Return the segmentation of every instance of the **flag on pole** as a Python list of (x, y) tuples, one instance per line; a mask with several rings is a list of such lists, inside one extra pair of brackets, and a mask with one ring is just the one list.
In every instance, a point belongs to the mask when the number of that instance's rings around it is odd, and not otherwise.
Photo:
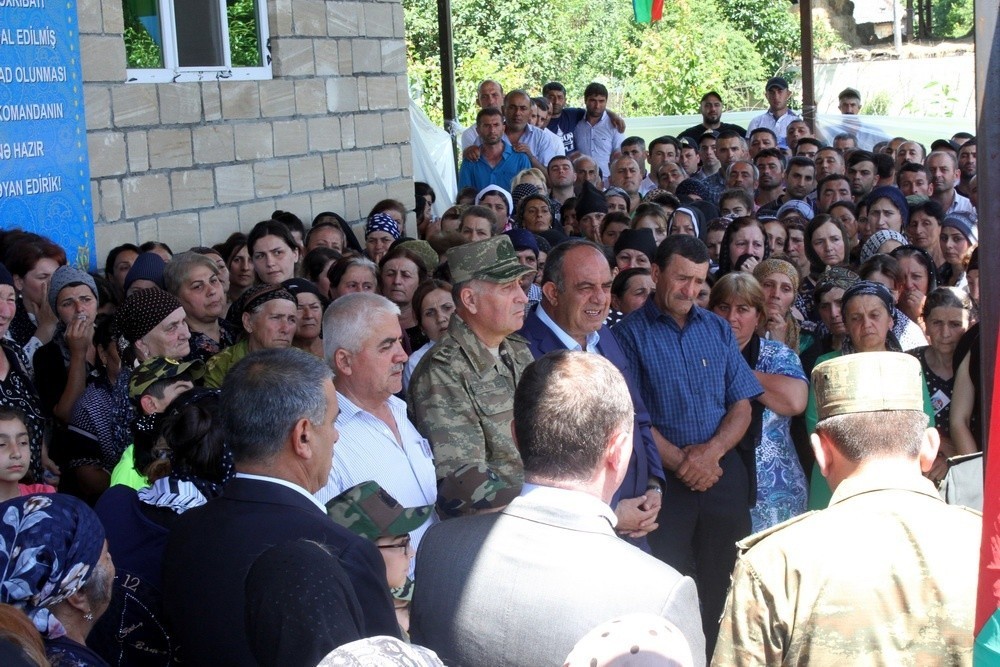
[(633, 0), (634, 13), (636, 22), (641, 23), (646, 23), (662, 20), (664, 0)]

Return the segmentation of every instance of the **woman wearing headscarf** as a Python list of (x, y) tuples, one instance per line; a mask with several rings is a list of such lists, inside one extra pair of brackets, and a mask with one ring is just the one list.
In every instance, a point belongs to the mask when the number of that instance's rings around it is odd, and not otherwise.
[[(862, 280), (849, 287), (843, 294), (841, 305), (847, 336), (842, 348), (821, 356), (816, 361), (817, 366), (823, 362), (841, 355), (868, 352), (903, 351), (893, 329), (897, 313), (892, 295), (886, 287), (880, 283)], [(811, 509), (824, 509), (829, 502), (832, 493), (825, 479), (815, 466), (812, 473), (809, 505)], [(805, 415), (807, 432), (813, 434), (818, 420), (815, 393), (811, 388)], [(924, 412), (928, 415), (930, 428), (935, 425), (934, 410), (924, 381)]]
[(170, 529), (181, 514), (220, 495), (224, 485), (234, 474), (233, 460), (225, 441), (218, 412), (218, 391), (194, 387), (177, 397), (162, 414), (142, 416), (143, 437), (136, 440), (135, 462), (151, 461), (142, 472), (152, 484), (137, 491), (126, 485), (114, 485), (98, 501), (95, 510), (107, 533), (108, 546), (122, 580), (128, 579), (131, 587), (116, 585), (110, 612), (95, 628), (89, 644), (111, 663), (139, 667), (168, 664), (175, 650), (159, 619), (162, 559)]
[(799, 288), (799, 276), (796, 267), (783, 259), (769, 258), (759, 263), (754, 269), (753, 274), (761, 286), (765, 298), (764, 309), (765, 313), (757, 332), (763, 338), (783, 343), (794, 352), (799, 352), (800, 329), (799, 321), (793, 314), (793, 304)]
[(108, 550), (104, 530), (96, 514), (82, 500), (63, 494), (34, 494), (10, 500), (0, 505), (0, 597), (0, 602), (13, 605), (26, 613), (43, 637), (47, 656), (53, 665), (71, 665), (75, 667), (106, 667), (107, 663), (86, 645), (87, 637), (96, 622), (106, 610), (110, 601), (115, 568)]
[(365, 255), (374, 262), (378, 264), (388, 251), (393, 242), (399, 239), (401, 235), (399, 227), (394, 219), (386, 213), (375, 213), (370, 216), (365, 226)]
[(892, 230), (901, 234), (908, 224), (909, 218), (909, 208), (905, 197), (899, 188), (892, 186), (882, 186), (873, 189), (865, 200), (867, 228), (869, 234), (873, 234), (881, 230)]
[(153, 357), (165, 357), (177, 360), (185, 358), (190, 352), (190, 334), (183, 305), (176, 297), (159, 289), (149, 289), (132, 292), (116, 313), (116, 327), (120, 336), (121, 369), (112, 392), (114, 407), (113, 439), (111, 445), (116, 464), (131, 441), (130, 425), (135, 417), (135, 407), (129, 396), (129, 385), (133, 369), (144, 360)]
[(298, 301), (283, 285), (263, 285), (255, 286), (245, 292), (233, 306), (234, 312), (239, 314), (244, 336), (239, 342), (217, 354), (208, 361), (204, 382), (206, 387), (220, 388), (229, 369), (251, 352), (264, 349), (291, 347), (296, 331)]
[(6, 335), (16, 312), (17, 298), (12, 274), (0, 263), (0, 406), (17, 409), (24, 414), (29, 427), (31, 459), (29, 466), (31, 482), (43, 483), (43, 470), (47, 470), (55, 476), (51, 480), (54, 485), (58, 479), (59, 468), (48, 458), (48, 450), (45, 438), (48, 421), (43, 415), (39, 397), (28, 371), (27, 366), (18, 346), (7, 339)]

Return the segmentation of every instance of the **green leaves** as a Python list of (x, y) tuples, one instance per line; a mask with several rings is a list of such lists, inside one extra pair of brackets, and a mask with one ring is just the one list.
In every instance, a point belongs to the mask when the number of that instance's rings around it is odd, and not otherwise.
[[(538, 96), (544, 83), (557, 79), (567, 87), (569, 106), (583, 106), (582, 93), (589, 81), (602, 81), (610, 90), (609, 107), (628, 116), (697, 113), (700, 96), (710, 88), (720, 92), (731, 109), (760, 103), (762, 83), (795, 55), (798, 44), (797, 17), (774, 0), (666, 0), (663, 21), (650, 24), (635, 24), (631, 4), (625, 0), (510, 0), (501, 5), (485, 0), (452, 0), (452, 19), (460, 122), (468, 126), (475, 118), (476, 85), (485, 78), (497, 79), (508, 90), (521, 86)], [(409, 75), (415, 98), (435, 122), (442, 119), (436, 0), (403, 0), (406, 22)]]

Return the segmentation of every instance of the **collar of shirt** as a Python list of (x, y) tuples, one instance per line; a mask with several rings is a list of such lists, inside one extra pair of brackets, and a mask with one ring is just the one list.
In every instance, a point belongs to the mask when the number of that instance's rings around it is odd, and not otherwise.
[(525, 483), (519, 495), (521, 497), (531, 496), (532, 500), (544, 505), (581, 514), (594, 513), (606, 519), (613, 529), (617, 523), (617, 518), (610, 506), (598, 498), (585, 492), (554, 487)]
[(295, 491), (308, 499), (321, 511), (326, 514), (326, 507), (321, 503), (311, 494), (301, 486), (280, 478), (237, 472), (234, 477), (245, 479), (274, 483), (288, 488)]
[[(372, 414), (363, 408), (355, 404), (346, 396), (342, 393), (338, 391), (337, 393), (340, 412), (336, 421), (338, 427), (347, 423), (360, 414)], [(385, 402), (392, 415), (396, 422), (397, 427), (402, 435), (406, 417), (406, 404), (401, 399), (391, 394)], [(381, 423), (381, 419), (372, 415), (373, 419), (378, 419)]]
[[(504, 366), (475, 335), (457, 312), (452, 318), (445, 336), (453, 339), (467, 356), (476, 372), (482, 374), (491, 368)], [(508, 341), (513, 339), (527, 343), (522, 338), (516, 334), (510, 334), (500, 345), (500, 351), (511, 349)]]
[[(559, 325), (554, 322), (544, 309), (543, 304), (539, 304), (536, 310), (540, 321), (548, 327), (559, 340), (568, 350), (575, 351), (584, 351), (578, 342), (563, 330)], [(597, 331), (586, 334), (586, 352), (597, 353), (597, 346), (600, 339), (600, 335)]]
[(903, 490), (922, 494), (941, 500), (932, 482), (919, 475), (893, 475), (889, 476), (872, 472), (868, 473), (862, 471), (841, 481), (831, 498), (829, 505), (833, 506), (850, 498), (872, 492), (886, 490)]
[[(673, 316), (665, 312), (656, 304), (655, 299), (651, 296), (642, 307), (647, 317), (652, 320), (661, 320), (679, 331), (682, 329)], [(685, 322), (685, 327), (692, 321), (701, 319), (706, 311), (693, 304), (688, 313)]]

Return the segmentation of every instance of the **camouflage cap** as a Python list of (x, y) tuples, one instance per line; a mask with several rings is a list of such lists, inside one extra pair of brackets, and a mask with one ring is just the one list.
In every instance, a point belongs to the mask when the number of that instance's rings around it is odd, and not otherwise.
[(923, 398), (923, 388), (924, 382), (919, 361), (911, 355), (897, 352), (867, 352), (841, 356), (821, 363), (813, 370), (811, 378), (815, 393), (819, 420), (839, 415), (872, 412), (905, 410), (922, 411), (924, 407)]
[(138, 367), (133, 370), (129, 383), (129, 395), (131, 399), (136, 400), (140, 398), (149, 387), (158, 381), (173, 378), (185, 373), (194, 381), (200, 379), (205, 373), (205, 363), (197, 359), (185, 362), (165, 357), (152, 357), (142, 362)]
[(437, 510), (442, 517), (457, 517), (481, 511), (501, 508), (511, 502), (520, 492), (520, 486), (510, 486), (493, 471), (484, 464), (465, 464), (438, 481), (438, 489)]
[(404, 248), (414, 253), (423, 260), (428, 275), (432, 274), (438, 266), (440, 262), (439, 255), (427, 241), (423, 240), (415, 240), (411, 239), (398, 244), (398, 247)]
[(363, 537), (373, 541), (380, 537), (395, 537), (405, 535), (419, 527), (429, 518), (433, 505), (404, 508), (387, 492), (374, 481), (368, 481), (348, 489), (326, 503), (328, 516), (336, 523)]
[(488, 239), (451, 248), (446, 252), (453, 284), (459, 284), (473, 279), (502, 284), (507, 283), (535, 270), (520, 264), (510, 238), (504, 235), (499, 235)]

